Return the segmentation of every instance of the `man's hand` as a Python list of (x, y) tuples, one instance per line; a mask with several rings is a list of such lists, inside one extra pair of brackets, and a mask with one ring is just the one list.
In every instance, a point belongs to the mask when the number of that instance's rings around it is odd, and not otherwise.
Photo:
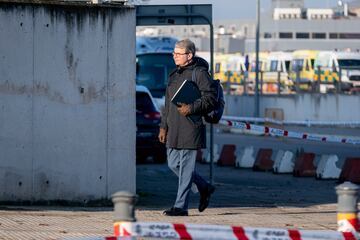
[(185, 116), (189, 115), (191, 110), (191, 106), (183, 103), (180, 103), (180, 106), (177, 108), (180, 114), (184, 116)]
[(165, 144), (166, 140), (166, 130), (162, 128), (160, 128), (158, 137), (160, 142), (164, 144)]

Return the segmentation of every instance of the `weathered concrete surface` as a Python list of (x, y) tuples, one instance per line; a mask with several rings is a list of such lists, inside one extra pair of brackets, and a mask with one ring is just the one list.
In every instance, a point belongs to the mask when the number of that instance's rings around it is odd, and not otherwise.
[[(260, 97), (260, 117), (265, 117), (265, 113), (266, 109), (280, 109), (283, 111), (285, 120), (303, 121), (307, 120), (320, 121), (360, 121), (360, 97), (357, 95), (333, 94), (296, 94), (298, 95), (277, 96), (265, 95)], [(232, 116), (253, 117), (255, 110), (255, 103), (254, 96), (239, 96), (231, 95), (226, 97), (226, 107), (225, 114)]]
[(135, 12), (133, 7), (77, 4), (29, 4), (0, 2), (0, 167), (0, 201), (49, 200), (89, 201), (107, 198), (116, 191), (121, 190), (135, 191), (135, 64)]

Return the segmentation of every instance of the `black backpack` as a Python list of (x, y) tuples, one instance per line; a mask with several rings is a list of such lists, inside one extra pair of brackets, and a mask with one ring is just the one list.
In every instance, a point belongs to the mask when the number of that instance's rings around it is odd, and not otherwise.
[[(223, 88), (220, 82), (220, 80), (216, 79), (217, 80), (213, 80), (216, 87), (217, 93), (217, 102), (215, 107), (213, 111), (205, 115), (204, 116), (204, 120), (209, 123), (213, 124), (217, 124), (220, 120), (223, 114), (224, 110), (225, 102), (224, 97)], [(194, 81), (195, 83), (196, 77), (196, 69), (197, 69), (196, 67), (193, 71), (192, 76), (192, 81)]]

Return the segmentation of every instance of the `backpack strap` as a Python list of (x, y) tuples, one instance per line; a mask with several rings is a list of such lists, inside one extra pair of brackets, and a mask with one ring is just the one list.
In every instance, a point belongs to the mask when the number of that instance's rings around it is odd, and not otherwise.
[(198, 67), (195, 67), (192, 72), (192, 79), (190, 79), (196, 83), (196, 73), (199, 68), (199, 71), (202, 71), (207, 72), (202, 69)]
[[(221, 80), (213, 80), (217, 83), (216, 84), (217, 95), (216, 98), (218, 102), (221, 97), (220, 94), (220, 90), (219, 89), (220, 87), (222, 92), (222, 87), (220, 81)], [(195, 67), (192, 73), (192, 82), (193, 80), (196, 84), (196, 72), (197, 68)]]

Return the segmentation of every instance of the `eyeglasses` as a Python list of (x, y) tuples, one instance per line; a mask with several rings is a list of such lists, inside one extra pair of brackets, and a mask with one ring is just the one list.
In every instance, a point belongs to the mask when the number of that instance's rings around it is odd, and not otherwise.
[(181, 56), (189, 54), (189, 52), (182, 53), (178, 53), (174, 52), (173, 53), (172, 52), (173, 56)]

